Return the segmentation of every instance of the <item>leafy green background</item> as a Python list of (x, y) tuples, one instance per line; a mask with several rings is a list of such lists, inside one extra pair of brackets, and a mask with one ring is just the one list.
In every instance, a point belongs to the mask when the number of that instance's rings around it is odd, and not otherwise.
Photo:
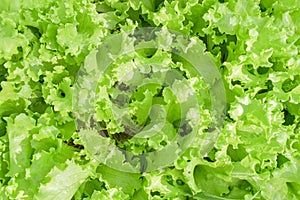
[[(74, 0), (67, 1), (57, 0), (34, 1), (30, 0), (3, 0), (0, 5), (0, 166), (0, 199), (172, 199), (300, 199), (300, 141), (299, 137), (300, 91), (300, 61), (299, 57), (300, 39), (300, 0), (268, 0), (177, 0), (173, 1), (151, 0), (106, 0), (102, 1)], [(102, 165), (98, 165), (83, 147), (77, 133), (72, 113), (72, 100), (73, 86), (77, 71), (87, 55), (109, 36), (123, 30), (129, 30), (136, 26), (141, 27), (154, 26), (165, 27), (201, 39), (207, 50), (214, 58), (226, 85), (228, 104), (228, 110), (224, 127), (213, 148), (206, 156), (202, 156), (197, 145), (192, 146), (168, 168), (142, 174), (130, 174), (117, 171)]]

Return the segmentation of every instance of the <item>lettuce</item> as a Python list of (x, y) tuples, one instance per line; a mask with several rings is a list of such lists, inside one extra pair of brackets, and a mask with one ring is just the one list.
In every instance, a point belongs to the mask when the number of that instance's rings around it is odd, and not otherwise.
[(300, 181), (300, 61), (299, 57), (300, 37), (300, 1), (248, 0), (173, 0), (80, 0), (12, 1), (4, 0), (0, 5), (0, 199), (137, 199), (300, 199)]

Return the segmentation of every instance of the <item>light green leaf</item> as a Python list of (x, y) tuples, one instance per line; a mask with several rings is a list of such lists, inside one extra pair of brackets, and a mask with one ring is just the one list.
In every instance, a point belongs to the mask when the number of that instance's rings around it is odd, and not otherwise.
[(40, 199), (53, 199), (60, 198), (65, 199), (67, 200), (72, 198), (76, 191), (89, 175), (89, 173), (87, 169), (83, 169), (83, 168), (72, 161), (71, 162), (70, 160), (66, 162), (66, 166), (64, 169), (60, 169), (56, 167), (55, 167), (48, 173), (46, 177), (49, 181), (41, 185), (38, 192), (35, 196), (35, 198)]

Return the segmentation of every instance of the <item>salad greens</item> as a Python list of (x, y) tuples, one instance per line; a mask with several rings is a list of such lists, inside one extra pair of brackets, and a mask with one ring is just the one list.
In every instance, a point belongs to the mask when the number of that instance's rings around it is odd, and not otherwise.
[[(118, 170), (137, 173), (142, 172), (148, 172), (169, 166), (175, 160), (194, 142), (199, 149), (211, 148), (213, 141), (204, 135), (211, 137), (217, 133), (217, 129), (222, 126), (226, 104), (225, 91), (221, 76), (208, 55), (203, 52), (203, 47), (197, 38), (187, 38), (176, 32), (158, 28), (133, 28), (129, 33), (123, 32), (105, 40), (95, 51), (90, 53), (79, 72), (74, 86), (73, 101), (74, 108), (73, 113), (76, 120), (80, 138), (86, 149), (97, 159), (111, 167)], [(214, 130), (215, 133), (204, 134), (204, 128)], [(200, 139), (210, 141), (205, 145)], [(152, 54), (147, 54), (150, 48)], [(204, 118), (199, 117), (206, 114)]]
[[(36, 1), (28, 0), (3, 0), (0, 6), (0, 199), (142, 199), (268, 199), (300, 199), (300, 56), (300, 1), (248, 0), (121, 0), (55, 0)], [(93, 54), (98, 47), (114, 36), (145, 27), (156, 27), (177, 32), (191, 38), (188, 43), (177, 38), (177, 47), (187, 51), (194, 40), (199, 42), (199, 52), (206, 55), (216, 66), (220, 75), (225, 88), (227, 109), (221, 129), (212, 127), (214, 113), (211, 107), (214, 98), (210, 85), (194, 71), (190, 62), (164, 50), (170, 43), (168, 36), (157, 37), (162, 48), (146, 48), (149, 44), (142, 36), (136, 40), (145, 49), (135, 49), (127, 54), (114, 59), (104, 76), (95, 83), (82, 79), (81, 68), (88, 63), (87, 74), (93, 74), (98, 63)], [(110, 147), (126, 150), (137, 154), (162, 150), (172, 142), (174, 137), (193, 136), (182, 152), (175, 157), (161, 156), (153, 156), (144, 162), (133, 156), (124, 161), (124, 153), (117, 154)], [(160, 159), (170, 159), (168, 165), (151, 170), (146, 170), (150, 160), (160, 163)], [(110, 43), (115, 56), (124, 49), (118, 47), (125, 41)], [(120, 170), (111, 167), (110, 162), (123, 163)], [(90, 84), (97, 84), (96, 91), (84, 90)], [(139, 166), (139, 173), (129, 173), (133, 166)], [(84, 86), (82, 90), (76, 88), (77, 81)], [(84, 113), (78, 112), (82, 107), (86, 109)], [(175, 144), (172, 154), (178, 149)], [(76, 109), (74, 99), (79, 102)], [(94, 118), (89, 118), (92, 112)]]

